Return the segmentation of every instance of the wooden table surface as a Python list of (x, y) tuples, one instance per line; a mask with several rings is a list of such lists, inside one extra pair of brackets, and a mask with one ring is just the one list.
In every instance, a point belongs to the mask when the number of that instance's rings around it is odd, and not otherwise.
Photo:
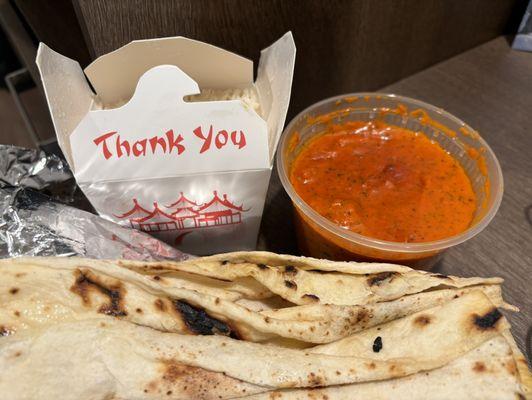
[[(380, 92), (399, 94), (419, 99), (443, 108), (466, 122), (480, 133), (497, 155), (503, 171), (505, 188), (503, 200), (498, 213), (488, 227), (476, 237), (446, 252), (444, 258), (435, 268), (436, 272), (465, 276), (499, 276), (505, 279), (503, 287), (505, 299), (521, 309), (521, 313), (506, 313), (510, 320), (519, 346), (523, 351), (528, 348), (528, 356), (530, 361), (532, 314), (532, 54), (512, 50), (506, 37), (500, 37), (384, 88)], [(259, 248), (284, 253), (297, 254), (290, 202), (274, 170), (267, 198), (259, 241)]]

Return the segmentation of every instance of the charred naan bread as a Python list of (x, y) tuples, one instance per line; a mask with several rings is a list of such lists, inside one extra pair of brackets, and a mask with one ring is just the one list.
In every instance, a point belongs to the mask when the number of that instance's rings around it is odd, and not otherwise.
[[(10, 399), (60, 398), (65, 399), (152, 399), (164, 397), (170, 399), (227, 399), (267, 393), (268, 398), (311, 398), (316, 392), (307, 388), (320, 387), (318, 391), (331, 399), (356, 398), (364, 394), (370, 398), (384, 389), (390, 389), (389, 398), (397, 399), (408, 393), (407, 386), (414, 384), (419, 395), (433, 389), (430, 385), (444, 377), (439, 383), (451, 397), (462, 398), (463, 394), (475, 394), (474, 398), (515, 398), (524, 393), (510, 348), (502, 333), (508, 326), (501, 314), (497, 313), (485, 295), (478, 290), (440, 306), (380, 326), (346, 339), (339, 346), (327, 345), (305, 350), (294, 350), (236, 340), (220, 336), (193, 336), (162, 332), (116, 319), (96, 318), (35, 328), (4, 337), (0, 342), (0, 392)], [(469, 382), (463, 393), (460, 385), (452, 387), (451, 378), (461, 384), (463, 376), (479, 381), (476, 375), (484, 372), (502, 386), (494, 387), (490, 381), (474, 390)], [(376, 347), (376, 336), (382, 339)]]
[(435, 287), (448, 288), (461, 288), (481, 284), (502, 284), (501, 278), (460, 278), (429, 273), (391, 264), (333, 262), (303, 257), (287, 256), (264, 252), (238, 252), (187, 260), (179, 263), (145, 263), (120, 261), (120, 265), (148, 274), (176, 271), (192, 273), (219, 279), (232, 281), (251, 277), (274, 293), (294, 304), (300, 305), (316, 303), (342, 305), (359, 305), (396, 299), (409, 294), (418, 293)]
[[(271, 342), (290, 347), (303, 347), (313, 344), (332, 342), (373, 326), (441, 304), (475, 290), (482, 290), (497, 307), (507, 307), (502, 298), (498, 279), (440, 277), (410, 270), (379, 280), (375, 275), (355, 274), (353, 265), (349, 273), (327, 272), (309, 272), (304, 268), (292, 266), (270, 266), (218, 262), (216, 267), (208, 257), (204, 264), (200, 259), (183, 263), (145, 263), (117, 262), (69, 258), (48, 259), (42, 258), (30, 258), (0, 261), (0, 293), (2, 324), (8, 329), (16, 331), (57, 322), (92, 318), (102, 314), (165, 331), (187, 334), (218, 334), (256, 342)], [(353, 293), (360, 292), (366, 295), (349, 294), (353, 304), (340, 305), (326, 303), (322, 300), (312, 300), (312, 304), (298, 305), (290, 302), (291, 296), (278, 293), (298, 291), (284, 281), (289, 275), (295, 287), (307, 286), (307, 298), (335, 291), (343, 280), (348, 281)], [(267, 271), (283, 281), (279, 284), (269, 284), (268, 289), (244, 273), (251, 271)], [(206, 265), (218, 272), (205, 276)], [(311, 282), (304, 284), (299, 279), (305, 274)], [(338, 269), (348, 270), (346, 263), (339, 263)], [(428, 288), (431, 290), (416, 292), (413, 288)], [(278, 303), (279, 308), (271, 308), (272, 303)], [(406, 267), (390, 266), (392, 270)], [(331, 268), (333, 264), (329, 261), (326, 268)], [(311, 291), (309, 285), (319, 289)], [(398, 290), (403, 295), (397, 299)]]
[(275, 390), (270, 392), (243, 397), (242, 399), (251, 400), (316, 400), (320, 399), (337, 400), (399, 400), (403, 399), (414, 400), (513, 400), (526, 399), (520, 383), (516, 378), (514, 361), (509, 351), (510, 347), (506, 341), (500, 337), (496, 337), (440, 368), (425, 372), (411, 375), (406, 377), (375, 382), (310, 389)]
[(227, 254), (175, 263), (88, 260), (77, 258), (25, 258), (0, 261), (0, 392), (6, 400), (41, 399), (113, 400), (176, 399), (404, 399), (521, 399), (530, 396), (531, 375), (510, 333), (509, 325), (497, 308), (516, 309), (502, 300), (499, 278), (459, 278), (427, 273), (389, 264), (342, 263), (256, 252)]

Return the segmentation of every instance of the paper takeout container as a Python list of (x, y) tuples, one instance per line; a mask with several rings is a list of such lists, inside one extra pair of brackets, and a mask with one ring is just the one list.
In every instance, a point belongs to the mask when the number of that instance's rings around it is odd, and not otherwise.
[[(77, 62), (55, 52), (44, 44), (40, 44), (36, 59), (59, 143), (80, 187), (99, 214), (112, 221), (150, 233), (190, 253), (201, 254), (255, 248), (261, 218), (274, 155), (284, 124), (289, 103), (296, 48), (289, 32), (261, 53), (256, 82), (253, 82), (253, 64), (250, 60), (211, 45), (182, 37), (134, 41), (97, 59), (83, 71)], [(239, 100), (224, 101), (186, 102), (184, 96), (198, 94), (201, 89), (241, 89), (255, 86), (263, 117)]]

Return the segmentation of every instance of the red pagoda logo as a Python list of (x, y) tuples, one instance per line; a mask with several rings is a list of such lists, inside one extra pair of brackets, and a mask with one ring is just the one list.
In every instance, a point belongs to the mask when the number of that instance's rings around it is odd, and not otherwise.
[(153, 209), (149, 210), (141, 206), (136, 199), (133, 199), (133, 207), (128, 211), (121, 215), (115, 215), (116, 218), (129, 220), (131, 227), (138, 230), (152, 233), (168, 231), (183, 230), (238, 224), (242, 222), (242, 213), (248, 211), (244, 209), (242, 205), (238, 206), (234, 204), (228, 199), (227, 194), (223, 194), (222, 199), (215, 190), (211, 200), (200, 205), (184, 196), (183, 192), (180, 192), (180, 197), (174, 202), (168, 206), (164, 206), (165, 210), (161, 209), (156, 201), (153, 204)]

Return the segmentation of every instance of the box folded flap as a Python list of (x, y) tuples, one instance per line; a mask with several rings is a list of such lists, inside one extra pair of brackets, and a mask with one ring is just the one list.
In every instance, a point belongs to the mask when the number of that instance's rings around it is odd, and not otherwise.
[(131, 98), (139, 79), (145, 72), (158, 65), (175, 65), (187, 74), (203, 88), (223, 89), (228, 88), (243, 88), (253, 84), (253, 63), (248, 59), (209, 44), (182, 37), (169, 38), (134, 41), (112, 52), (98, 58), (85, 69), (86, 74), (103, 104), (109, 106), (123, 103)]
[(257, 79), (255, 83), (260, 100), (263, 112), (267, 122), (269, 137), (269, 154), (270, 162), (272, 162), (284, 125), (290, 100), (291, 87), (295, 61), (296, 49), (291, 31), (287, 33), (269, 47), (262, 50), (258, 70)]
[(54, 51), (41, 42), (38, 48), (36, 60), (42, 81), (47, 101), (59, 144), (70, 166), (74, 166), (69, 140), (69, 136), (91, 108), (93, 100), (93, 94), (81, 68), (79, 63)]

